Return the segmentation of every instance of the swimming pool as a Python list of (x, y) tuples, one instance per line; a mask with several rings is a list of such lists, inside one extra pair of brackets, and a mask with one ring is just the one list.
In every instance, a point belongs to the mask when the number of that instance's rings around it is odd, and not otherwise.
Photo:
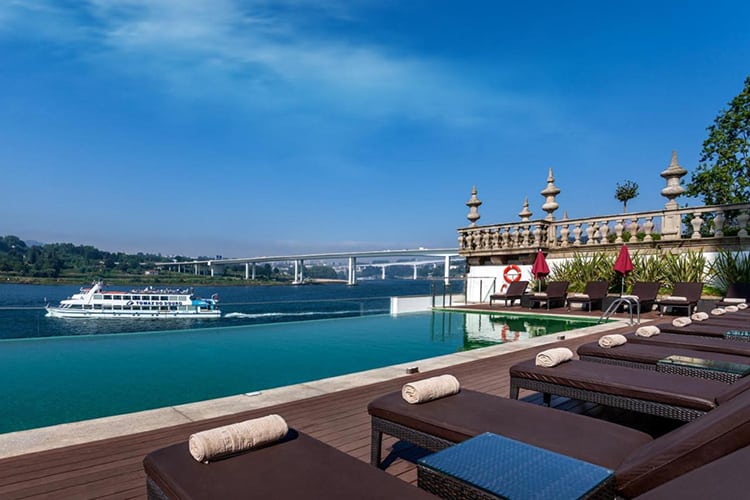
[[(584, 319), (535, 322), (531, 316), (509, 315), (502, 319), (496, 315), (440, 311), (399, 316), (382, 315), (262, 325), (35, 339), (0, 340), (0, 399), (5, 407), (0, 414), (0, 433), (33, 428), (204, 400), (266, 389), (427, 358), (541, 334), (589, 326), (594, 322)], [(515, 334), (521, 326), (525, 332)]]

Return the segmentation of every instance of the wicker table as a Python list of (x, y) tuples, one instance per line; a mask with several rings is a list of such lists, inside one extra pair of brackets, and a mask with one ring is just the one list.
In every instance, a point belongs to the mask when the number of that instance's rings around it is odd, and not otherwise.
[(560, 454), (490, 433), (485, 433), (418, 460), (418, 486), (445, 499), (488, 499), (507, 498), (511, 499), (550, 498), (570, 499), (583, 498), (614, 498), (614, 476), (611, 470)]
[(712, 360), (694, 357), (673, 355), (657, 361), (657, 371), (665, 373), (672, 373), (710, 379), (720, 380), (729, 383), (733, 383), (738, 379), (750, 374), (750, 365), (746, 364)]

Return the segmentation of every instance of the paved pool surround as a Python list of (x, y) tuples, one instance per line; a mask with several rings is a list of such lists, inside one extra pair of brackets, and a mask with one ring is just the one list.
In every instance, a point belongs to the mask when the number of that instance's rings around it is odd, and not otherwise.
[(381, 368), (250, 393), (126, 414), (21, 431), (0, 434), (0, 458), (4, 458), (163, 428), (277, 405), (402, 377), (407, 373), (407, 368), (418, 366), (420, 372), (426, 372), (472, 361), (505, 354), (533, 347), (558, 343), (560, 335), (564, 335), (567, 340), (621, 328), (628, 323), (618, 320), (610, 323), (582, 328), (564, 333), (538, 337), (457, 353), (403, 363)]

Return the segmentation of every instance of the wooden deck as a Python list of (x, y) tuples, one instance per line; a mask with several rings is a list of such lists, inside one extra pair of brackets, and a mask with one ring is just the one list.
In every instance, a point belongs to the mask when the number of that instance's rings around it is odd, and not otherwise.
[[(370, 447), (370, 426), (366, 406), (369, 401), (382, 394), (399, 390), (406, 380), (449, 372), (458, 377), (463, 387), (507, 397), (509, 389), (508, 369), (512, 364), (532, 357), (545, 346), (466, 363), (424, 374), (410, 375), (384, 382), (253, 411), (136, 434), (0, 460), (0, 499), (29, 498), (146, 498), (145, 477), (141, 463), (146, 454), (161, 447), (186, 440), (191, 433), (237, 421), (273, 413), (281, 414), (290, 425), (363, 461), (369, 461)], [(672, 424), (573, 401), (556, 398), (552, 403), (567, 410), (594, 414), (612, 420), (625, 419), (627, 423), (660, 434)], [(384, 455), (388, 463), (388, 472), (412, 483), (416, 483), (416, 469), (412, 460), (424, 452), (389, 439), (384, 440)], [(562, 341), (558, 344), (574, 349), (580, 344), (594, 340), (598, 334), (573, 340)]]

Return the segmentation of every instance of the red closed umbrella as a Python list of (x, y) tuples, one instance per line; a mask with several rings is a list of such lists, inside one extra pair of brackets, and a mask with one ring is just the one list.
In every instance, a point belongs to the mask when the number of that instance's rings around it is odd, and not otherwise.
[(622, 245), (618, 256), (614, 264), (613, 269), (617, 272), (622, 275), (621, 282), (621, 296), (624, 292), (624, 278), (628, 273), (632, 272), (634, 268), (629, 252), (627, 245)]
[(539, 286), (541, 290), (541, 279), (547, 276), (551, 272), (546, 262), (545, 256), (541, 250), (539, 250), (534, 261), (531, 272), (536, 279), (540, 281)]

